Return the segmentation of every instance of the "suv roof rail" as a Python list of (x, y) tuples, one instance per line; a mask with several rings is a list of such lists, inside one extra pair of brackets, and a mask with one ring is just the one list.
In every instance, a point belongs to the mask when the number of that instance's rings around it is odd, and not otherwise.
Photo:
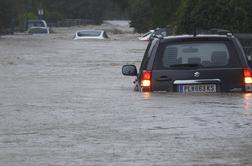
[(226, 35), (228, 37), (232, 37), (233, 35), (231, 31), (229, 30), (218, 28), (214, 28), (207, 30), (202, 30), (204, 29), (196, 30), (195, 28), (194, 33), (194, 35), (195, 37), (200, 34), (202, 35), (206, 34), (207, 35)]
[(230, 30), (215, 28), (209, 30), (210, 32), (210, 33), (222, 35), (233, 35), (231, 31)]

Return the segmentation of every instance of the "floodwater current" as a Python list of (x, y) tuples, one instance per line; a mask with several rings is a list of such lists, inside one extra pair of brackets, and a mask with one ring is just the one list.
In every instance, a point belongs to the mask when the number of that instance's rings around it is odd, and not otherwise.
[(134, 64), (139, 66), (147, 43), (138, 41), (135, 34), (123, 34), (111, 35), (110, 39), (103, 41), (72, 41), (73, 29), (66, 29), (57, 33), (46, 36), (33, 36), (20, 34), (12, 36), (0, 37), (0, 165), (7, 166), (61, 166), (65, 165), (70, 166), (175, 166), (252, 166), (252, 95), (236, 93), (230, 94), (188, 94), (166, 93), (139, 93), (133, 91), (133, 77), (123, 77), (121, 73), (121, 66), (125, 64)]

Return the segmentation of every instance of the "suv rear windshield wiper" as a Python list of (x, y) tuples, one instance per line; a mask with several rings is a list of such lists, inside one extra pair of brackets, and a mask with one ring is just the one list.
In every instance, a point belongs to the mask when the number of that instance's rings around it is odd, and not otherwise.
[(182, 67), (193, 67), (191, 68), (196, 67), (203, 67), (203, 65), (199, 64), (176, 64), (174, 65), (169, 66), (171, 67), (175, 67), (173, 68), (179, 67), (177, 68)]

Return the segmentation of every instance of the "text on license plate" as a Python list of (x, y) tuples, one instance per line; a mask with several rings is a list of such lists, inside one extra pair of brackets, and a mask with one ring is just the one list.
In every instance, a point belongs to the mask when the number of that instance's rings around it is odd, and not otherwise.
[(217, 92), (217, 89), (215, 84), (201, 84), (197, 85), (178, 85), (178, 92), (184, 93), (197, 92)]

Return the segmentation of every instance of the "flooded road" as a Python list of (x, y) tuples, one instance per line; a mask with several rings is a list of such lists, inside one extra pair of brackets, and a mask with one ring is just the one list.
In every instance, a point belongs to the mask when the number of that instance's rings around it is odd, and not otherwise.
[(135, 64), (139, 66), (147, 43), (138, 41), (135, 34), (122, 34), (112, 35), (110, 39), (105, 41), (72, 41), (74, 29), (55, 29), (57, 33), (46, 36), (15, 35), (0, 38), (0, 165), (7, 166), (61, 166), (65, 165), (70, 166), (82, 165), (87, 166), (211, 166), (219, 165), (226, 166), (252, 166), (252, 94), (196, 94), (138, 93), (133, 91), (133, 78), (121, 76), (121, 65), (126, 64)]

